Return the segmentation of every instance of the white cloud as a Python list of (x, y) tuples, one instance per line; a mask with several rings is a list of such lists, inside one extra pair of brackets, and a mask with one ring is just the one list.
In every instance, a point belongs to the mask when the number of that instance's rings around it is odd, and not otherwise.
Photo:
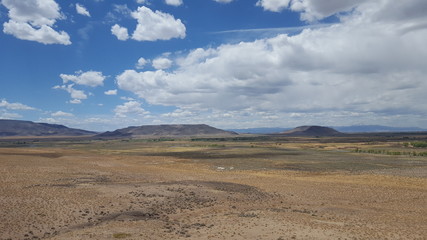
[(256, 6), (260, 6), (264, 8), (264, 10), (266, 10), (274, 12), (279, 12), (288, 7), (289, 3), (292, 0), (259, 0), (256, 4)]
[(186, 34), (186, 29), (184, 25), (180, 19), (175, 19), (172, 15), (158, 11), (153, 12), (152, 10), (144, 6), (140, 6), (136, 11), (132, 12), (131, 16), (138, 21), (137, 27), (136, 28), (132, 35), (132, 39), (139, 41), (145, 41), (168, 40), (174, 38), (185, 38)]
[[(130, 38), (137, 41), (146, 41), (169, 40), (173, 38), (185, 38), (186, 34), (186, 28), (180, 19), (175, 19), (172, 15), (158, 11), (153, 12), (150, 8), (143, 6), (139, 7), (136, 11), (132, 11), (125, 5), (117, 5), (115, 11), (123, 15), (128, 15), (138, 21), (136, 28), (130, 37), (128, 29), (117, 24), (114, 25), (111, 29), (112, 34), (116, 36), (120, 40), (126, 40)], [(110, 14), (112, 19), (118, 19), (114, 14)]]
[(103, 76), (102, 72), (90, 71), (85, 72), (79, 71), (77, 71), (75, 75), (60, 74), (61, 79), (62, 79), (64, 84), (68, 82), (73, 82), (80, 85), (90, 86), (91, 87), (102, 86), (106, 76)]
[[(150, 92), (151, 90), (160, 91), (159, 87), (163, 85), (162, 82), (166, 80), (166, 75), (168, 74), (161, 70), (154, 72), (149, 71), (145, 72), (137, 72), (133, 70), (126, 70), (121, 74), (116, 77), (119, 88), (133, 92), (140, 96), (142, 98), (153, 100), (156, 102), (158, 102), (152, 98), (154, 97)], [(158, 96), (161, 97), (167, 93), (165, 92)]]
[[(264, 112), (268, 114), (258, 119), (268, 119), (273, 122), (278, 117), (290, 117), (290, 113), (299, 113), (317, 120), (334, 125), (328, 119), (328, 114), (341, 121), (346, 113), (364, 116), (375, 116), (382, 121), (393, 119), (398, 124), (402, 117), (411, 115), (413, 119), (423, 119), (427, 110), (427, 105), (423, 104), (427, 85), (424, 77), (427, 73), (427, 52), (423, 39), (427, 39), (427, 15), (421, 13), (427, 11), (427, 4), (423, 0), (393, 1), (362, 2), (355, 7), (356, 10), (343, 16), (340, 23), (314, 29), (305, 29), (299, 34), (292, 36), (282, 34), (269, 38), (235, 44), (225, 44), (215, 48), (195, 49), (184, 56), (174, 60), (177, 64), (177, 69), (138, 72), (134, 70), (127, 70), (116, 77), (118, 88), (132, 92), (152, 104), (173, 106), (193, 112), (209, 109), (223, 113), (239, 111), (243, 114), (258, 112)], [(334, 11), (348, 8), (338, 4)]]
[(85, 7), (80, 4), (77, 3), (76, 6), (76, 12), (79, 14), (90, 17), (90, 13), (89, 12)]
[(83, 99), (87, 99), (87, 95), (82, 90), (78, 90), (71, 88), (67, 88), (67, 91), (70, 93), (71, 97), (71, 98), (75, 99), (79, 99), (79, 100)]
[(39, 121), (44, 123), (57, 124), (60, 122), (56, 119), (52, 118), (40, 118)]
[(67, 45), (71, 44), (69, 35), (63, 31), (58, 32), (52, 28), (58, 19), (62, 19), (63, 17), (60, 12), (60, 6), (53, 0), (22, 0), (18, 1), (12, 0), (3, 0), (1, 3), (9, 10), (8, 15), (10, 19), (3, 24), (3, 32), (14, 36), (19, 39), (39, 42), (45, 44), (62, 44)]
[(180, 119), (189, 117), (193, 117), (198, 114), (186, 109), (176, 109), (175, 111), (168, 113), (162, 114), (163, 117), (172, 118), (178, 118)]
[(319, 20), (337, 13), (342, 12), (348, 11), (368, 0), (292, 0), (290, 7), (291, 10), (301, 12), (301, 19), (312, 22), (312, 21)]
[(71, 103), (76, 104), (80, 104), (82, 99), (87, 99), (87, 96), (84, 91), (75, 89), (73, 88), (74, 84), (68, 84), (70, 85), (66, 85), (56, 86), (52, 88), (55, 89), (59, 89), (67, 91), (70, 95), (72, 99), (70, 102)]
[(153, 60), (152, 65), (154, 68), (158, 70), (163, 69), (167, 69), (171, 67), (173, 62), (169, 59), (167, 58), (161, 57)]
[(137, 63), (136, 66), (137, 69), (143, 69), (144, 67), (149, 61), (142, 57), (140, 58), (139, 58)]
[(116, 117), (127, 117), (127, 115), (132, 114), (141, 115), (145, 115), (149, 113), (141, 107), (141, 103), (140, 103), (136, 101), (131, 101), (127, 102), (122, 105), (118, 105), (114, 110)]
[(0, 119), (18, 119), (24, 117), (21, 115), (16, 113), (12, 113), (0, 110)]
[(132, 11), (127, 5), (128, 4), (113, 4), (113, 11), (123, 15), (130, 15)]
[(79, 99), (73, 99), (69, 101), (69, 103), (74, 104), (81, 104), (81, 100)]
[(58, 111), (51, 114), (52, 117), (72, 117), (75, 116), (71, 113), (69, 113), (61, 111)]
[(349, 11), (367, 1), (368, 0), (260, 0), (255, 4), (258, 6), (263, 7), (264, 10), (269, 11), (276, 12), (280, 12), (287, 8), (293, 11), (301, 12), (301, 19), (307, 21), (311, 22), (322, 19), (329, 16), (342, 12)]
[(14, 20), (20, 22), (28, 22), (35, 26), (49, 25), (50, 26), (54, 24), (56, 20), (61, 18), (60, 8), (58, 4), (53, 0), (22, 0), (18, 1), (10, 0), (2, 0), (2, 4), (9, 9), (9, 17)]
[(169, 5), (175, 6), (179, 6), (183, 4), (183, 1), (181, 0), (165, 0), (165, 3)]
[(2, 107), (11, 110), (37, 110), (34, 108), (21, 103), (10, 103), (4, 99), (3, 98), (0, 102), (0, 107)]
[(133, 98), (129, 97), (120, 97), (121, 100), (130, 101), (137, 101)]
[(104, 92), (105, 95), (117, 95), (117, 89), (113, 89), (115, 90), (109, 90)]
[(128, 29), (124, 27), (122, 27), (117, 24), (116, 24), (112, 26), (111, 30), (112, 34), (116, 36), (118, 39), (119, 40), (125, 41), (125, 40), (129, 39)]
[(3, 24), (4, 28), (4, 33), (12, 35), (19, 39), (39, 42), (45, 44), (62, 44), (67, 45), (71, 44), (69, 39), (69, 35), (63, 31), (59, 32), (56, 31), (49, 26), (43, 25), (37, 29), (27, 23), (17, 22), (12, 20), (8, 20), (10, 21)]

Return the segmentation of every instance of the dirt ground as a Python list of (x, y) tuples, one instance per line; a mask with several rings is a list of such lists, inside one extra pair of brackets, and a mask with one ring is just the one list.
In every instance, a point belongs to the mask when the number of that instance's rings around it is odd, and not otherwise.
[(34, 148), (27, 147), (15, 148), (0, 148), (0, 239), (196, 239), (427, 239), (427, 166), (419, 166), (412, 168), (352, 172), (344, 171), (307, 171), (275, 169), (250, 169), (246, 170), (167, 156), (147, 156), (115, 153), (101, 154), (95, 151), (76, 148), (44, 147)]

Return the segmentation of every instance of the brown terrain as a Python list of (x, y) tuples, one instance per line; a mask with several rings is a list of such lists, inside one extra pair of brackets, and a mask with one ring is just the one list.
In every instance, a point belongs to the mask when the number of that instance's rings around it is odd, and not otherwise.
[[(248, 138), (239, 142), (233, 139), (211, 140), (203, 139), (164, 141), (158, 140), (120, 140), (98, 141), (92, 140), (22, 141), (12, 140), (0, 142), (0, 239), (238, 239), (427, 239), (427, 157), (422, 155), (422, 150), (413, 148), (401, 141), (379, 141), (323, 139)], [(415, 155), (384, 154), (392, 150)], [(375, 153), (369, 149), (383, 149)]]

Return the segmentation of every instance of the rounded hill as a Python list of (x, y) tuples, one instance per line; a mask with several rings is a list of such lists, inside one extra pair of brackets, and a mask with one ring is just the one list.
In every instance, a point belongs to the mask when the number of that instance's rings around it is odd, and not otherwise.
[(29, 121), (14, 120), (0, 119), (0, 137), (23, 136), (78, 136), (91, 135), (96, 134), (96, 132), (88, 131), (79, 129), (71, 128), (61, 125), (55, 124), (41, 123), (37, 123)]
[(329, 127), (317, 126), (301, 126), (288, 131), (287, 131), (280, 133), (282, 134), (290, 136), (334, 136), (340, 135), (344, 134), (334, 129)]
[(212, 127), (205, 124), (173, 124), (171, 125), (152, 125), (134, 126), (116, 130), (111, 132), (107, 132), (97, 135), (98, 137), (119, 138), (124, 137), (163, 136), (189, 136), (212, 135), (222, 135), (226, 136), (229, 135), (237, 135), (237, 133), (223, 130)]

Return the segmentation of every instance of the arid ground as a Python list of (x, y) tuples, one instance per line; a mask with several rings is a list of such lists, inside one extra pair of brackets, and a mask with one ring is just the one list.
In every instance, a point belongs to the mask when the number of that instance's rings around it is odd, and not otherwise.
[(401, 139), (366, 141), (362, 139), (288, 139), (241, 138), (237, 139), (210, 139), (102, 140), (0, 141), (0, 239), (360, 239), (427, 239), (427, 156), (422, 154), (427, 150), (415, 148)]

